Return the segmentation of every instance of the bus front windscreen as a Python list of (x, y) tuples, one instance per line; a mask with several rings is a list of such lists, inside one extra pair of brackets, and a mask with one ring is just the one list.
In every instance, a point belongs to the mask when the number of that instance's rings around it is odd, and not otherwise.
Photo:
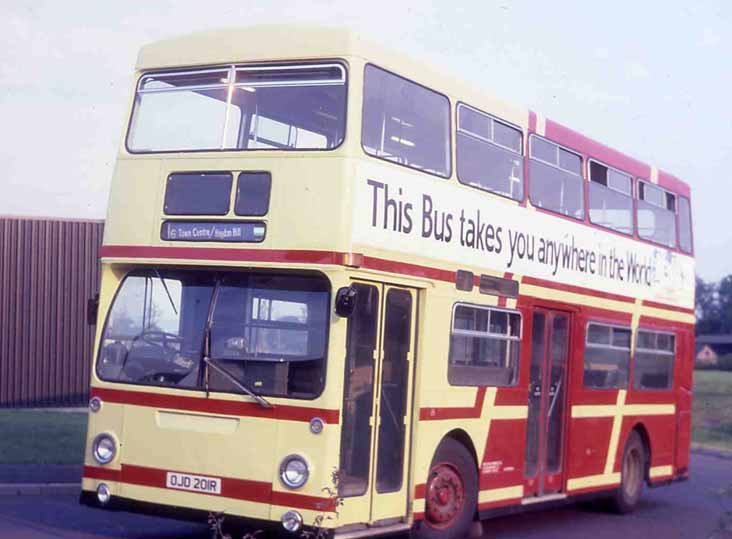
[(209, 272), (173, 270), (133, 272), (126, 277), (112, 305), (101, 340), (97, 369), (98, 377), (107, 381), (214, 391), (241, 392), (242, 385), (258, 395), (300, 398), (313, 398), (321, 393), (324, 381), (328, 318), (329, 284), (325, 277), (296, 275), (253, 273), (213, 274)]
[(329, 150), (341, 145), (345, 131), (346, 103), (346, 69), (339, 63), (317, 64), (255, 65), (235, 65), (190, 71), (147, 73), (139, 79), (126, 147), (133, 153), (196, 151), (267, 150)]

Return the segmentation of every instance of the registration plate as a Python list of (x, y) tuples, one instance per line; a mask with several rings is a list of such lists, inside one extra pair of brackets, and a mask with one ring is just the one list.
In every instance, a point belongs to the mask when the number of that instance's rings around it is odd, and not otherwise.
[(188, 474), (173, 472), (167, 472), (166, 479), (166, 488), (221, 495), (221, 479), (203, 476)]

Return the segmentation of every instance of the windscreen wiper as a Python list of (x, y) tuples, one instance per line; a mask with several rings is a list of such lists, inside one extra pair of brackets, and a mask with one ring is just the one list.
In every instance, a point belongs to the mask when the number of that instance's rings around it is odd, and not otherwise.
[(268, 401), (261, 396), (257, 394), (240, 381), (223, 367), (217, 364), (214, 359), (204, 355), (203, 360), (209, 367), (214, 369), (249, 396), (253, 398), (256, 402), (264, 408), (268, 409), (274, 407)]
[(169, 290), (166, 282), (159, 272), (158, 269), (154, 269), (156, 275), (162, 283), (165, 291), (175, 314), (177, 317), (178, 313), (171, 294)]
[[(211, 329), (213, 314), (220, 284), (218, 280), (215, 285), (204, 331), (204, 338), (202, 360), (209, 370), (212, 368), (218, 372), (246, 394), (251, 397), (262, 407), (268, 409), (273, 408), (272, 404), (249, 388), (223, 367), (217, 364), (214, 359), (210, 357), (211, 353)], [(204, 377), (205, 388), (207, 398), (209, 395), (209, 376), (207, 371)]]

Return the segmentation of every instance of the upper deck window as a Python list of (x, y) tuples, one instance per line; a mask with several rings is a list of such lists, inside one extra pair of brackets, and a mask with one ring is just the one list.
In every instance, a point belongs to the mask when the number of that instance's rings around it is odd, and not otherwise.
[(450, 177), (450, 102), (445, 96), (398, 76), (371, 65), (367, 65), (365, 71), (362, 137), (363, 149), (370, 155), (444, 177)]
[(533, 205), (580, 220), (584, 218), (584, 207), (582, 169), (582, 157), (545, 139), (532, 135), (530, 139), (530, 154), (529, 169), (530, 177), (529, 196)]
[(523, 200), (523, 179), (522, 134), (521, 130), (461, 103), (457, 106), (457, 174), (460, 182), (517, 200)]
[(589, 166), (589, 216), (592, 223), (627, 234), (632, 234), (633, 226), (632, 180), (631, 176), (590, 159)]
[(673, 248), (676, 244), (675, 214), (676, 208), (676, 195), (642, 181), (638, 185), (638, 233), (641, 238)]
[(192, 71), (151, 73), (142, 76), (138, 84), (132, 118), (127, 139), (128, 150), (138, 153), (206, 150), (324, 150), (336, 148), (344, 138), (346, 111), (346, 70), (341, 64), (301, 64), (297, 65), (267, 65), (233, 66)]
[(688, 253), (692, 253), (692, 237), (691, 214), (690, 202), (688, 198), (681, 196), (679, 198), (679, 210), (678, 214), (679, 224), (679, 245), (682, 251)]

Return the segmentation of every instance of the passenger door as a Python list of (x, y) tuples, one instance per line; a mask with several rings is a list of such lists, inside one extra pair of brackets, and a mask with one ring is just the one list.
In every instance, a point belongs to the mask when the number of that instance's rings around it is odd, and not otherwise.
[(409, 454), (413, 371), (414, 367), (416, 292), (408, 288), (364, 282), (355, 282), (357, 297), (355, 310), (348, 320), (342, 430), (340, 492), (347, 501), (349, 515), (368, 515), (369, 522), (403, 518), (407, 513)]
[(528, 402), (529, 407), (527, 429), (525, 472), (526, 483), (525, 496), (529, 497), (560, 493), (563, 485), (563, 460), (565, 433), (565, 415), (567, 395), (567, 372), (569, 353), (569, 338), (571, 315), (565, 312), (542, 309), (534, 309), (532, 320), (531, 363)]

